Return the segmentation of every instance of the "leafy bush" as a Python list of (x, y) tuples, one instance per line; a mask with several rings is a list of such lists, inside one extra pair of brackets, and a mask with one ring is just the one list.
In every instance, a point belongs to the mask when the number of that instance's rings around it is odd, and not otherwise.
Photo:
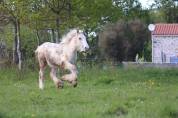
[(104, 57), (114, 59), (112, 60), (121, 61), (134, 61), (136, 54), (142, 55), (145, 43), (147, 43), (149, 38), (147, 28), (144, 23), (143, 23), (139, 20), (132, 20), (127, 22), (125, 21), (119, 21), (115, 24), (110, 24), (106, 26), (102, 32), (100, 32), (99, 37), (99, 46)]

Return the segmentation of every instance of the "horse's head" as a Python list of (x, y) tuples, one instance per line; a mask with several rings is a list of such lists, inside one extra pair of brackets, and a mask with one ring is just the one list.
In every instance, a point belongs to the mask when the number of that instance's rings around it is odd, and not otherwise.
[(63, 35), (62, 42), (60, 43), (71, 44), (75, 47), (77, 51), (82, 52), (84, 52), (89, 49), (89, 46), (86, 40), (86, 38), (84, 34), (81, 30), (75, 29), (71, 30), (70, 30), (69, 34), (68, 32), (64, 37)]
[(89, 48), (89, 46), (87, 42), (86, 38), (84, 34), (81, 30), (77, 30), (76, 35), (74, 39), (77, 46), (77, 51), (82, 52), (84, 52), (88, 50)]

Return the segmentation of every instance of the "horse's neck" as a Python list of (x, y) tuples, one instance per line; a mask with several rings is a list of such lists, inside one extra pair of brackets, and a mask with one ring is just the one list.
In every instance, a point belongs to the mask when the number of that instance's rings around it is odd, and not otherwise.
[(75, 62), (77, 56), (77, 52), (76, 47), (73, 46), (69, 44), (63, 44), (65, 45), (64, 48), (64, 52), (68, 57), (69, 61), (71, 61)]

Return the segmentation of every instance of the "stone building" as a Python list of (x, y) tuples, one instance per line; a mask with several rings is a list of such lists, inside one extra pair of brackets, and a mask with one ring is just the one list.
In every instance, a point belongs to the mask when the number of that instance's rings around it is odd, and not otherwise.
[(156, 25), (151, 24), (150, 26), (149, 24), (149, 30), (153, 32), (151, 32), (152, 38), (152, 62), (155, 63), (178, 63), (178, 24), (154, 24)]

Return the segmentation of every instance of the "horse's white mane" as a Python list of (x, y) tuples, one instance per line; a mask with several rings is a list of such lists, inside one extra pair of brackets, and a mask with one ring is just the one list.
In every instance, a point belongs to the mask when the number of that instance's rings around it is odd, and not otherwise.
[(67, 34), (62, 37), (61, 42), (62, 43), (68, 43), (71, 39), (73, 37), (77, 34), (77, 29), (71, 29)]
[(71, 38), (72, 38), (78, 33), (83, 33), (83, 31), (75, 28), (73, 29), (72, 29), (66, 34), (62, 37), (61, 42), (62, 43), (66, 43), (70, 42)]

